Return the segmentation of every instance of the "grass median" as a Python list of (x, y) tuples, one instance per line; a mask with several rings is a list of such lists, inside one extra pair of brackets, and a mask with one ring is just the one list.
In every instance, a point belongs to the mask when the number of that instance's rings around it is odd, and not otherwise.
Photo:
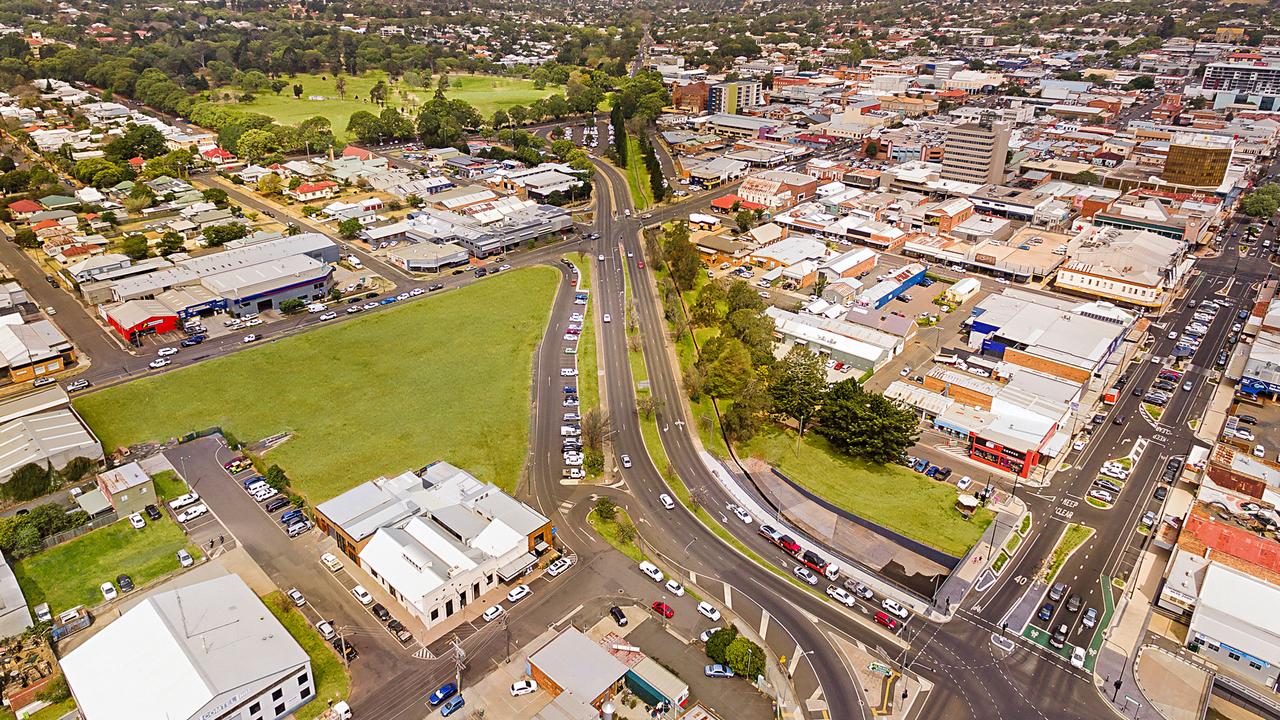
[(627, 156), (628, 164), (623, 170), (626, 177), (631, 198), (636, 210), (645, 210), (654, 204), (654, 199), (651, 191), (649, 175), (638, 139), (633, 136), (627, 135)]
[(1052, 552), (1049, 565), (1045, 574), (1045, 582), (1052, 583), (1068, 557), (1079, 547), (1090, 538), (1095, 531), (1091, 528), (1074, 523), (1068, 525), (1064, 531), (1062, 536)]
[[(578, 373), (576, 385), (580, 403), (580, 413), (584, 414), (588, 409), (599, 406), (599, 380), (597, 372), (596, 342), (592, 312), (595, 305), (595, 298), (589, 295), (588, 305), (582, 306), (574, 305), (575, 312), (581, 312), (585, 319), (577, 344), (576, 363)], [(591, 271), (589, 257), (581, 253), (573, 253), (567, 257), (578, 270), (578, 290), (590, 290)]]
[(314, 629), (309, 620), (292, 606), (282, 593), (277, 591), (262, 597), (263, 602), (310, 658), (316, 691), (316, 698), (293, 713), (296, 720), (312, 720), (328, 709), (330, 702), (345, 700), (350, 693), (350, 680), (347, 671), (338, 656)]
[(637, 562), (644, 561), (646, 557), (636, 542), (637, 532), (634, 524), (625, 510), (620, 507), (613, 506), (613, 518), (603, 517), (598, 507), (590, 512), (587, 517), (588, 522), (602, 538), (629, 558)]
[(532, 354), (546, 327), (558, 274), (546, 267), (510, 271), (455, 291), (425, 298), (160, 375), (142, 379), (77, 398), (75, 405), (109, 450), (144, 441), (159, 441), (211, 426), (221, 426), (246, 442), (280, 433), (291, 433), (289, 440), (271, 451), (270, 460), (287, 470), (295, 489), (316, 504), (379, 475), (393, 475), (442, 459), (513, 492), (521, 472), (527, 449)]
[(47, 601), (54, 615), (78, 605), (93, 606), (103, 601), (99, 586), (104, 582), (115, 582), (117, 575), (126, 574), (140, 588), (149, 581), (179, 569), (176, 553), (185, 548), (197, 559), (201, 554), (176, 524), (167, 518), (158, 521), (149, 521), (143, 529), (134, 529), (125, 519), (95, 530), (14, 563), (13, 569), (28, 604), (33, 606)]

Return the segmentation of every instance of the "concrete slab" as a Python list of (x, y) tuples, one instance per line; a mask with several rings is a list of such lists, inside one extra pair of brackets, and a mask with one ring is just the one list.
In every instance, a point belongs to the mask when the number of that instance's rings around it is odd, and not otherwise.
[(1203, 703), (1211, 683), (1211, 676), (1200, 668), (1160, 649), (1148, 646), (1142, 649), (1136, 663), (1135, 673), (1139, 684), (1147, 696), (1167, 720), (1198, 720)]

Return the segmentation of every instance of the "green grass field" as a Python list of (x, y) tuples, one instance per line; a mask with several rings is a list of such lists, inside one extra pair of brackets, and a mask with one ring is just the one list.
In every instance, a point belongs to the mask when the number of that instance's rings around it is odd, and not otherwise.
[(289, 604), (281, 592), (274, 592), (262, 597), (264, 603), (309, 656), (315, 681), (316, 695), (314, 700), (300, 708), (293, 716), (298, 720), (311, 720), (327, 710), (330, 703), (346, 699), (350, 689), (350, 679), (338, 656), (319, 635), (305, 616)]
[(532, 352), (544, 331), (558, 274), (547, 267), (506, 272), (463, 289), (425, 298), (152, 378), (146, 378), (78, 398), (75, 404), (107, 448), (174, 437), (195, 429), (222, 426), (247, 443), (282, 431), (294, 434), (265, 458), (287, 470), (295, 489), (316, 504), (375, 477), (417, 468), (435, 460), (445, 460), (511, 492), (516, 486), (527, 451)]
[(991, 511), (981, 509), (967, 522), (954, 507), (957, 495), (954, 485), (930, 480), (903, 467), (895, 465), (879, 466), (841, 456), (830, 449), (823, 438), (809, 433), (797, 448), (794, 434), (767, 426), (743, 450), (751, 455), (761, 457), (779, 469), (795, 482), (836, 505), (915, 540), (955, 556), (961, 556), (977, 542), (993, 518)]
[(106, 581), (114, 583), (118, 574), (128, 574), (139, 589), (146, 582), (178, 569), (177, 551), (186, 548), (197, 559), (200, 554), (175, 523), (167, 519), (150, 523), (142, 530), (135, 529), (126, 521), (122, 520), (17, 562), (12, 566), (29, 605), (48, 602), (54, 615), (77, 605), (93, 606), (103, 601), (99, 586)]
[(634, 137), (627, 136), (627, 151), (628, 165), (624, 170), (633, 204), (637, 210), (644, 210), (653, 205), (654, 201), (650, 186), (649, 174), (645, 165), (638, 140)]
[[(345, 76), (345, 99), (337, 93), (334, 75), (303, 74), (287, 80), (291, 83), (277, 96), (269, 90), (256, 95), (252, 103), (233, 103), (238, 108), (271, 116), (279, 123), (293, 125), (316, 115), (330, 119), (335, 135), (341, 140), (347, 140), (346, 127), (351, 114), (359, 110), (366, 110), (377, 114), (382, 109), (368, 101), (369, 91), (380, 80), (386, 80), (385, 72), (373, 71), (356, 77)], [(549, 85), (541, 90), (536, 89), (532, 81), (516, 78), (481, 75), (449, 75), (450, 86), (446, 92), (447, 98), (465, 100), (474, 106), (486, 120), (496, 110), (518, 104), (526, 105), (559, 91), (561, 87)], [(391, 83), (388, 105), (413, 114), (422, 103), (433, 98), (435, 78), (430, 88), (411, 87), (401, 83)], [(292, 84), (302, 84), (303, 91), (300, 97), (294, 98)], [(323, 96), (325, 100), (311, 100), (311, 96)], [(222, 91), (236, 94), (235, 88)]]

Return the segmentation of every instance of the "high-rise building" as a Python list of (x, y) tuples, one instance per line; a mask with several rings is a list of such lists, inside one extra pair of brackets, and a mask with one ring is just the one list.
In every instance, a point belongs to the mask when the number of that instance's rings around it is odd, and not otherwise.
[(1167, 182), (1175, 184), (1200, 187), (1216, 187), (1222, 183), (1231, 161), (1234, 143), (1230, 137), (1198, 133), (1176, 133), (1170, 142), (1161, 178)]
[(949, 128), (945, 142), (941, 175), (943, 179), (982, 184), (1000, 184), (1004, 182), (1006, 157), (1010, 138), (1010, 128), (1006, 123), (985, 123), (966, 123)]
[(1242, 61), (1241, 60), (1209, 63), (1205, 68), (1201, 89), (1208, 91), (1232, 91), (1249, 93), (1275, 94), (1280, 93), (1280, 61), (1272, 59)]
[(757, 107), (764, 105), (762, 84), (757, 81), (736, 81), (715, 84), (710, 87), (707, 102), (707, 110), (712, 113), (735, 114), (746, 108)]

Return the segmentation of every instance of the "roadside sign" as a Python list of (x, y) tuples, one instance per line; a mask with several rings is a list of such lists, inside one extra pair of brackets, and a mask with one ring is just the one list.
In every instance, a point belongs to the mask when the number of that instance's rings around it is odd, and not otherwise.
[(888, 666), (881, 663), (872, 662), (868, 664), (867, 669), (872, 672), (887, 676), (891, 675), (891, 670)]

